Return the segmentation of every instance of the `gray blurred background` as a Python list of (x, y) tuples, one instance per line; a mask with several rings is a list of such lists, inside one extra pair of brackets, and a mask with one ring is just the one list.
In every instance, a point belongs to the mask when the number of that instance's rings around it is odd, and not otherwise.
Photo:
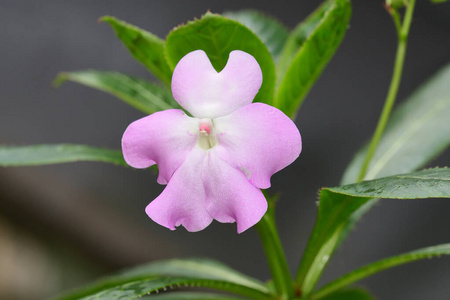
[[(145, 214), (144, 207), (162, 191), (153, 172), (96, 163), (77, 163), (51, 166), (0, 169), (0, 299), (41, 299), (122, 268), (157, 259), (177, 257), (210, 257), (220, 260), (241, 271), (264, 280), (270, 276), (256, 232), (253, 228), (238, 236), (235, 225), (214, 223), (201, 233), (187, 233), (182, 227), (173, 232), (154, 223)], [(50, 84), (58, 72), (87, 69), (114, 70), (152, 79), (145, 69), (131, 57), (107, 24), (98, 24), (97, 19), (104, 15), (112, 15), (150, 31), (163, 38), (174, 26), (200, 16), (209, 9), (214, 12), (252, 8), (271, 14), (292, 28), (319, 5), (319, 1), (147, 1), (120, 1), (0, 0), (0, 143), (15, 145), (42, 143), (77, 143), (119, 149), (121, 137), (127, 125), (144, 115), (109, 95), (70, 82), (55, 90)], [(396, 44), (396, 38), (392, 22), (379, 0), (354, 1), (351, 26), (339, 50), (308, 96), (296, 121), (303, 137), (303, 153), (294, 164), (273, 177), (273, 191), (284, 191), (277, 212), (278, 224), (291, 268), (294, 274), (315, 219), (317, 190), (321, 187), (336, 185), (353, 154), (372, 134), (385, 97), (390, 79)], [(383, 201), (366, 216), (333, 258), (323, 278), (322, 283), (363, 264), (391, 255), (450, 241), (450, 200)], [(419, 0), (413, 22), (403, 81), (398, 98), (403, 100), (422, 82), (450, 60), (450, 4), (433, 5), (424, 0)], [(379, 274), (360, 283), (381, 299), (450, 299), (450, 257), (411, 264)], [(450, 155), (448, 151), (430, 165), (449, 165)]]

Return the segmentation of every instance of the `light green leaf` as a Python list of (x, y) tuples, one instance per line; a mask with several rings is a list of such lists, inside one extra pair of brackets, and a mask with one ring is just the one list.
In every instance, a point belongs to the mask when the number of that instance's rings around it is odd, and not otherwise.
[(68, 72), (64, 72), (58, 75), (54, 82), (55, 87), (68, 80), (82, 84), (111, 94), (122, 100), (126, 103), (147, 114), (151, 114), (158, 111), (174, 108), (180, 108), (178, 104), (173, 98), (170, 91), (164, 87), (139, 78), (134, 77), (117, 72), (105, 72), (93, 70), (84, 70), (86, 71)]
[(168, 293), (164, 293), (141, 298), (142, 299), (166, 300), (233, 300), (244, 299), (227, 295), (219, 294), (204, 293), (186, 292), (170, 292)]
[(219, 262), (208, 259), (192, 258), (194, 259), (173, 259), (154, 262), (134, 268), (133, 270), (125, 272), (123, 276), (140, 276), (148, 274), (154, 274), (160, 276), (179, 276), (193, 278), (205, 278), (223, 280), (236, 283), (265, 292), (267, 292), (267, 289), (263, 283), (251, 277), (249, 277)]
[(289, 35), (288, 29), (281, 23), (277, 20), (258, 11), (254, 10), (242, 10), (238, 11), (224, 12), (222, 15), (231, 19), (235, 20), (244, 25), (254, 32), (267, 47), (276, 63), (278, 59)]
[(424, 259), (429, 259), (435, 257), (439, 257), (442, 255), (450, 255), (450, 244), (437, 245), (439, 246), (428, 247), (385, 259), (369, 264), (351, 272), (328, 284), (315, 293), (312, 298), (315, 299), (329, 299), (327, 295), (328, 295), (358, 281), (385, 270), (394, 267), (408, 263)]
[(21, 146), (0, 146), (0, 166), (6, 167), (11, 166), (33, 166), (51, 164), (64, 163), (82, 161), (94, 161), (112, 163), (117, 165), (128, 166), (125, 162), (121, 151), (87, 146), (85, 145), (59, 144), (54, 145), (43, 145)]
[(166, 56), (170, 66), (174, 68), (180, 59), (190, 52), (201, 49), (205, 51), (214, 67), (217, 71), (221, 71), (227, 63), (230, 52), (234, 50), (242, 50), (252, 55), (256, 59), (260, 66), (263, 74), (263, 83), (258, 93), (255, 98), (255, 101), (271, 104), (273, 100), (275, 77), (275, 67), (271, 55), (262, 41), (248, 28), (237, 22), (221, 16), (209, 13), (206, 13), (201, 19), (189, 22), (185, 25), (181, 25), (173, 30), (167, 37), (165, 50)]
[(279, 108), (291, 117), (295, 116), (305, 97), (314, 83), (318, 78), (336, 51), (342, 40), (348, 27), (351, 14), (351, 5), (349, 0), (329, 0), (324, 3), (303, 22), (298, 25), (291, 34), (283, 49), (277, 69), (277, 89), (275, 101), (275, 106)]
[(126, 297), (126, 299), (134, 299), (149, 294), (153, 294), (181, 287), (185, 288), (189, 287), (214, 289), (236, 294), (253, 299), (267, 300), (272, 299), (267, 288), (263, 284), (256, 280), (241, 274), (219, 263), (210, 260), (192, 259), (185, 260), (179, 259), (174, 259), (145, 265), (112, 277), (107, 278), (95, 284), (63, 296), (58, 298), (59, 300), (88, 299), (118, 299), (121, 297)]
[(110, 16), (104, 16), (99, 20), (108, 22), (112, 27), (118, 37), (124, 44), (131, 53), (135, 59), (142, 63), (155, 77), (162, 81), (165, 85), (170, 86), (172, 72), (167, 63), (164, 56), (164, 41), (151, 33)]
[(325, 188), (321, 190), (318, 217), (298, 272), (296, 282), (300, 285), (303, 292), (307, 295), (312, 292), (339, 240), (341, 232), (351, 215), (358, 209), (374, 198), (399, 199), (434, 198), (442, 197), (450, 199), (450, 169), (443, 168), (439, 169), (429, 169), (412, 173), (399, 175), (332, 188)]

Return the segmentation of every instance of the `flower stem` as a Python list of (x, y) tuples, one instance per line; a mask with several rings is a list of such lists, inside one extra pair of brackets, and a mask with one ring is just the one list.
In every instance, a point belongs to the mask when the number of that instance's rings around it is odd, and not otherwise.
[(374, 134), (370, 143), (368, 151), (358, 177), (358, 182), (363, 180), (367, 172), (368, 167), (371, 161), (383, 134), (391, 113), (396, 98), (402, 75), (403, 68), (407, 45), (408, 36), (415, 4), (415, 0), (409, 0), (404, 17), (402, 26), (400, 26), (400, 17), (396, 9), (392, 9), (391, 15), (396, 26), (398, 39), (397, 51), (395, 61), (393, 73), (390, 86), (383, 109)]
[(262, 244), (266, 255), (271, 273), (273, 277), (273, 281), (278, 295), (282, 300), (294, 299), (294, 294), (293, 283), (284, 251), (282, 247), (278, 232), (276, 227), (274, 213), (274, 202), (269, 200), (269, 206), (268, 210), (256, 227), (261, 239)]

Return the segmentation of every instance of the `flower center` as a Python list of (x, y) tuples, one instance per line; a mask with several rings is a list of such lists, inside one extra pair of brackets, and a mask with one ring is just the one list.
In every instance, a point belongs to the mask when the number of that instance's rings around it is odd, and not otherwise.
[(197, 142), (197, 146), (198, 146), (203, 149), (208, 150), (212, 148), (218, 144), (218, 143), (214, 129), (214, 126), (211, 119), (207, 118), (203, 118), (205, 119), (200, 119), (199, 124), (199, 134)]

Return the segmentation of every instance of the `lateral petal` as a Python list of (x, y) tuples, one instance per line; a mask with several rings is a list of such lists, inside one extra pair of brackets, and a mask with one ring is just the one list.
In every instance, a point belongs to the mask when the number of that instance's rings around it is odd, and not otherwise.
[(207, 209), (210, 215), (216, 220), (223, 223), (237, 223), (237, 232), (241, 233), (257, 223), (263, 216), (267, 210), (267, 202), (260, 189), (250, 183), (243, 172), (232, 167), (220, 158), (214, 150), (207, 151), (207, 156), (204, 162), (202, 175), (206, 196)]
[(180, 167), (176, 170), (164, 191), (146, 207), (146, 213), (155, 222), (172, 230), (177, 226), (182, 225), (189, 231), (193, 232), (202, 230), (212, 222), (212, 218), (206, 209), (205, 192), (202, 181), (202, 165), (207, 152), (195, 147)]
[(232, 166), (241, 170), (245, 173), (252, 184), (259, 188), (270, 188), (270, 177), (275, 173), (292, 163), (299, 155), (302, 148), (301, 137), (299, 131), (293, 121), (278, 109), (262, 103), (253, 103), (242, 108), (226, 116), (215, 119), (214, 123), (219, 144), (216, 151), (220, 157)]
[(223, 70), (219, 73), (215, 70), (205, 52), (201, 50), (196, 50), (183, 57), (178, 63), (173, 73), (172, 80), (172, 93), (177, 102), (194, 116), (198, 118), (213, 118), (226, 115), (252, 102), (262, 83), (262, 73), (259, 65), (253, 57), (245, 52), (237, 50), (231, 52), (227, 63)]
[(158, 112), (140, 119), (130, 124), (123, 135), (122, 142), (122, 149), (125, 160), (130, 166), (137, 168), (146, 168), (156, 163), (159, 169), (158, 183), (163, 184), (167, 184), (173, 173), (183, 162), (196, 143), (198, 136), (198, 120), (187, 116), (182, 110), (174, 109)]

